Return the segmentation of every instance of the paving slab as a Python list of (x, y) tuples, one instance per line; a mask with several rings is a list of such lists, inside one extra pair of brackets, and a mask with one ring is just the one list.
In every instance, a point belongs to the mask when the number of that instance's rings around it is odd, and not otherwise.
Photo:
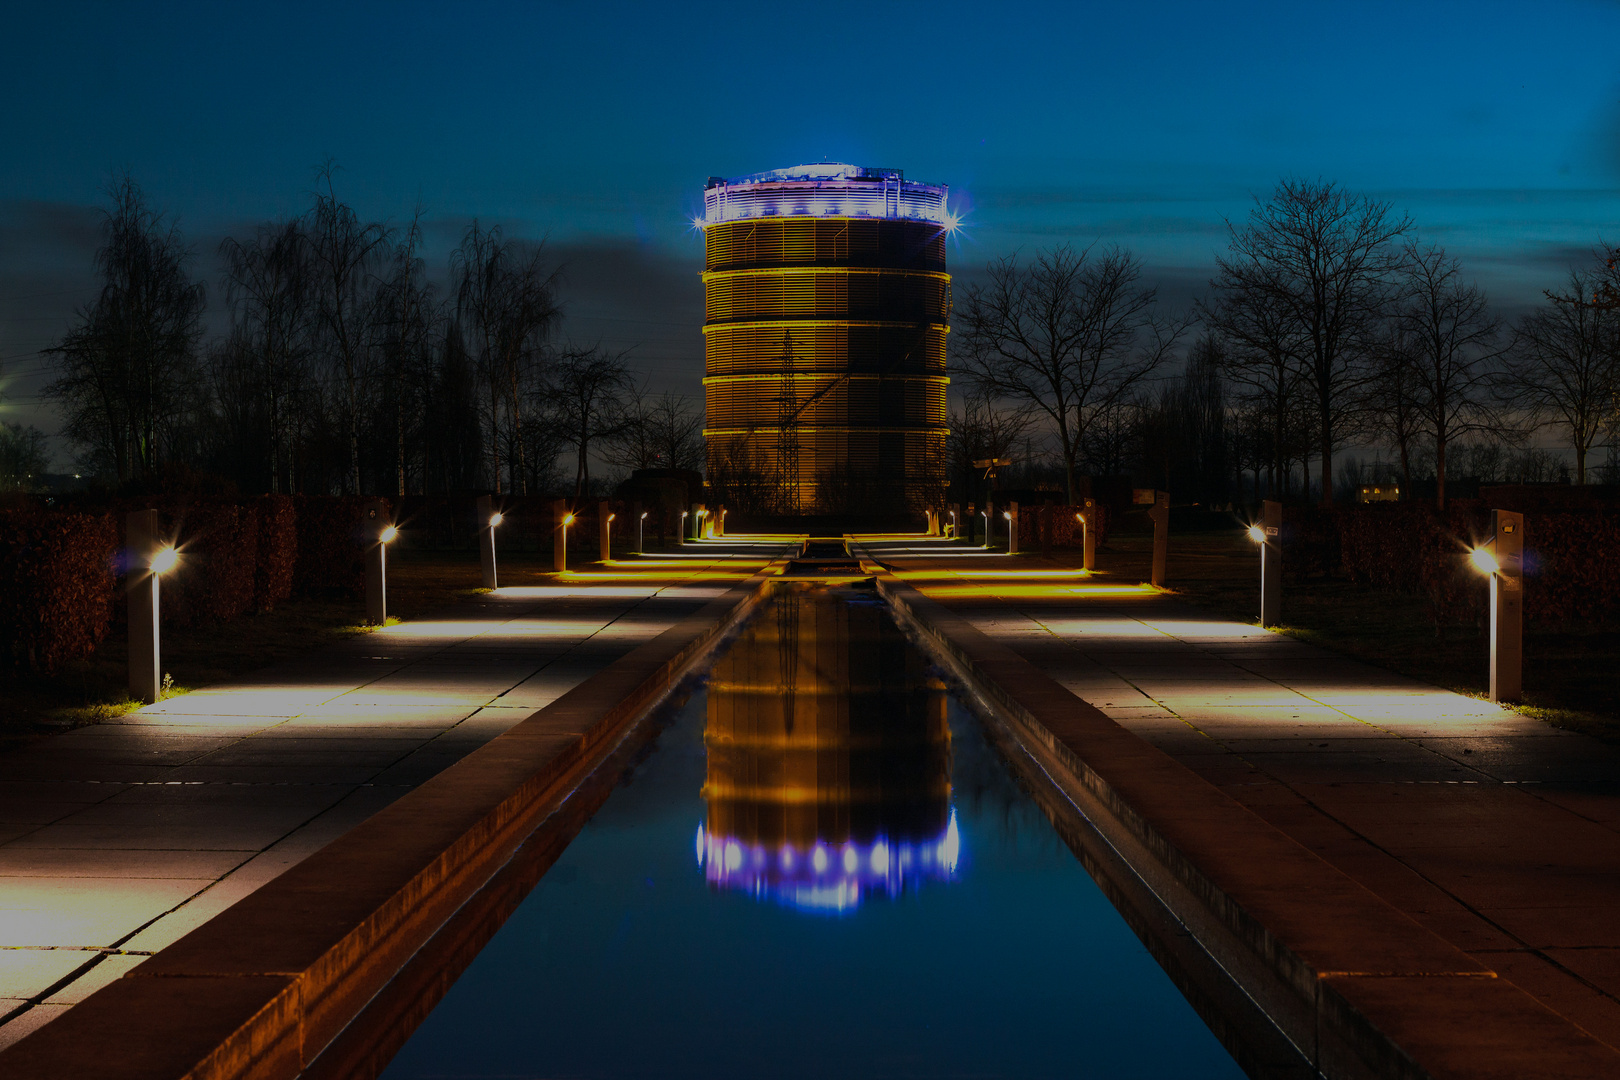
[(440, 772), (750, 575), (781, 550), (781, 544), (738, 541), (694, 546), (678, 569), (616, 564), (612, 575), (570, 574), (553, 586), (504, 589), (468, 600), (425, 619), (380, 629), (228, 683), (206, 688), (0, 755), (0, 1048), (11, 1043), (261, 887)]
[[(1549, 1026), (1536, 1037), (1557, 1041), (1560, 1021), (1620, 1050), (1620, 837), (1620, 750), (1477, 698), (1451, 693), (1255, 626), (1214, 617), (1157, 590), (1121, 597), (1116, 580), (1100, 573), (1095, 593), (1073, 583), (1073, 567), (1059, 559), (1024, 558), (1017, 588), (998, 589), (994, 573), (1005, 568), (1006, 556), (976, 554), (946, 543), (867, 546), (905, 581), (1041, 669), (1072, 693), (1167, 753), (1380, 897), (1545, 1005)], [(1463, 1075), (1521, 1075), (1536, 1055), (1501, 1031), (1480, 1044), (1490, 1052), (1453, 1061)], [(1348, 980), (1345, 996), (1391, 1002), (1408, 993), (1448, 993), (1439, 983)], [(1469, 992), (1483, 1012), (1458, 1023), (1486, 1023), (1492, 998)], [(1433, 1042), (1423, 1031), (1397, 1034), (1419, 1048)], [(1051, 588), (1035, 587), (1044, 568)]]

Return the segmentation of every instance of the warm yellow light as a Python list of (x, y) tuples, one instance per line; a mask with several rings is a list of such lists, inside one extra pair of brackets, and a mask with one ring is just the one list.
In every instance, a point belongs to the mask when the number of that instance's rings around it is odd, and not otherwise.
[(565, 526), (573, 524), (575, 520), (575, 515), (571, 513), (564, 515), (563, 522)]
[(611, 522), (616, 519), (616, 514), (610, 513), (608, 517), (608, 521)]
[(499, 512), (495, 512), (489, 519), (489, 526), (494, 527), (498, 526), (503, 523), (504, 518), (503, 514)]
[(1497, 559), (1488, 548), (1481, 547), (1471, 550), (1470, 559), (1475, 568), (1480, 572), (1486, 575), (1492, 575), (1498, 572), (1500, 568)]
[(398, 528), (392, 525), (388, 525), (380, 534), (380, 542), (385, 543), (391, 542), (398, 537)]
[(178, 552), (173, 546), (164, 546), (153, 555), (150, 562), (150, 567), (153, 572), (160, 574), (164, 573), (176, 567), (178, 562)]
[(1263, 528), (1257, 524), (1252, 524), (1246, 530), (1248, 538), (1257, 544), (1265, 542), (1266, 535)]

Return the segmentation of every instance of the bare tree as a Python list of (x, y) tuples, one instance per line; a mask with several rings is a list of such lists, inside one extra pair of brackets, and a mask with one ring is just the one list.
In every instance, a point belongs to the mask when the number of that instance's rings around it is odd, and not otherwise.
[(1035, 406), (1027, 403), (1016, 409), (999, 409), (987, 395), (969, 393), (963, 397), (961, 409), (950, 414), (948, 420), (950, 433), (947, 450), (951, 475), (961, 491), (973, 496), (981, 485), (982, 469), (975, 467), (973, 462), (996, 458), (1010, 458), (1014, 447), (1029, 433), (1035, 422)]
[(508, 469), (515, 477), (525, 477), (523, 404), (536, 378), (540, 351), (559, 313), (555, 297), (556, 271), (547, 269), (541, 246), (506, 240), (499, 226), (484, 230), (475, 220), (451, 258), (457, 313), (487, 391), (489, 454), (497, 494), (502, 490), (502, 439), (506, 440)]
[(1400, 466), (1402, 488), (1410, 492), (1414, 452), (1420, 439), (1424, 438), (1423, 409), (1424, 380), (1414, 334), (1398, 321), (1390, 321), (1374, 344), (1374, 370), (1366, 398), (1366, 404), (1372, 433), (1387, 440), (1396, 450)]
[(1218, 273), (1212, 284), (1221, 295), (1216, 306), (1251, 309), (1260, 318), (1280, 320), (1278, 329), (1315, 401), (1317, 417), (1323, 503), (1331, 503), (1333, 495), (1332, 455), (1342, 440), (1352, 434), (1359, 418), (1374, 335), (1393, 297), (1393, 277), (1402, 266), (1403, 252), (1392, 244), (1411, 228), (1409, 217), (1395, 215), (1387, 204), (1352, 195), (1331, 182), (1288, 179), (1280, 183), (1268, 201), (1258, 200), (1244, 229), (1229, 222), (1229, 256), (1217, 258)]
[(628, 470), (661, 468), (668, 469), (697, 469), (702, 463), (701, 414), (685, 396), (666, 391), (654, 397), (642, 386), (630, 392), (625, 401), (623, 412), (624, 429), (604, 446), (601, 456), (611, 465)]
[(407, 491), (407, 409), (411, 404), (412, 372), (421, 370), (431, 353), (438, 320), (433, 301), (433, 286), (427, 281), (424, 263), (419, 254), (422, 241), (421, 212), (419, 208), (402, 241), (388, 251), (386, 274), (380, 281), (374, 298), (375, 310), (372, 321), (387, 373), (393, 406), (396, 493), (403, 497)]
[[(228, 237), (221, 244), (225, 298), (230, 312), (232, 343), (216, 355), (215, 391), (225, 409), (235, 414), (226, 421), (238, 425), (261, 419), (271, 492), (295, 490), (295, 434), (304, 397), (315, 315), (307, 237), (299, 220), (261, 224), (247, 243)], [(262, 418), (249, 418), (250, 396), (263, 411)], [(238, 394), (245, 399), (238, 403), (225, 400)]]
[(347, 443), (347, 488), (354, 493), (361, 492), (360, 445), (361, 392), (366, 388), (369, 333), (368, 319), (372, 312), (369, 290), (370, 276), (391, 237), (388, 229), (379, 223), (361, 223), (352, 209), (336, 199), (332, 165), (324, 166), (319, 177), (325, 184), (325, 191), (316, 193), (316, 202), (309, 219), (309, 236), (315, 308), (321, 331), (321, 345), (329, 367), (340, 378), (344, 433)]
[(574, 448), (576, 459), (576, 496), (583, 497), (589, 493), (589, 457), (593, 443), (609, 441), (621, 437), (631, 423), (625, 412), (625, 401), (633, 385), (622, 353), (606, 353), (596, 346), (588, 349), (568, 349), (554, 358), (547, 373), (545, 395), (564, 443)]
[(1607, 305), (1601, 294), (1602, 280), (1589, 270), (1571, 270), (1566, 291), (1548, 291), (1548, 303), (1519, 321), (1499, 388), (1505, 404), (1525, 410), (1537, 425), (1562, 427), (1576, 456), (1576, 484), (1586, 483), (1586, 459), (1612, 413), (1617, 370), (1615, 337), (1620, 313)]
[(970, 287), (956, 319), (963, 342), (959, 354), (968, 382), (983, 394), (1032, 406), (1050, 419), (1064, 465), (1068, 499), (1075, 499), (1075, 469), (1090, 421), (1123, 400), (1162, 364), (1188, 324), (1161, 318), (1156, 309), (1156, 290), (1140, 284), (1140, 264), (1129, 252), (1115, 248), (1098, 255), (1064, 246), (1038, 255), (1030, 266), (1020, 266), (1015, 255), (999, 259), (989, 267), (989, 284)]
[(1497, 418), (1490, 389), (1496, 366), (1502, 355), (1500, 322), (1491, 314), (1485, 293), (1462, 279), (1461, 265), (1438, 248), (1407, 245), (1403, 294), (1395, 319), (1417, 382), (1413, 400), (1426, 433), (1434, 440), (1437, 507), (1444, 509), (1448, 444), (1464, 435), (1498, 429)]
[(1238, 397), (1248, 409), (1251, 435), (1264, 434), (1264, 465), (1268, 477), (1266, 489), (1275, 498), (1286, 497), (1292, 463), (1300, 449), (1297, 438), (1305, 390), (1301, 376), (1303, 343), (1288, 305), (1277, 299), (1278, 289), (1222, 288), (1220, 280), (1211, 283), (1216, 290), (1212, 299), (1199, 305), (1202, 318), (1222, 339), (1222, 374), (1238, 388)]
[(198, 399), (197, 347), (205, 301), (205, 286), (189, 277), (191, 255), (178, 229), (148, 207), (136, 183), (126, 175), (111, 186), (112, 208), (103, 216), (103, 242), (95, 260), (103, 283), (96, 301), (78, 312), (78, 326), (47, 353), (59, 358), (61, 371), (44, 393), (61, 404), (65, 413), (64, 433), (123, 481), (135, 478), (150, 481), (175, 447), (180, 429)]

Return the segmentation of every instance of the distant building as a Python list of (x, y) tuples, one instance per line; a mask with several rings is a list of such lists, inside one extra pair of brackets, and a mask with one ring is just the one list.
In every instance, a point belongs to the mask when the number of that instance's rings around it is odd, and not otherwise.
[(1358, 488), (1357, 495), (1357, 501), (1363, 503), (1386, 501), (1399, 501), (1400, 495), (1399, 485), (1394, 484), (1385, 485), (1363, 485)]
[(954, 223), (946, 208), (947, 187), (904, 180), (902, 171), (821, 163), (708, 182), (701, 225), (705, 236), (706, 453), (710, 483), (737, 508), (784, 514), (897, 513), (943, 503), (945, 483), (946, 347), (951, 294), (944, 242)]

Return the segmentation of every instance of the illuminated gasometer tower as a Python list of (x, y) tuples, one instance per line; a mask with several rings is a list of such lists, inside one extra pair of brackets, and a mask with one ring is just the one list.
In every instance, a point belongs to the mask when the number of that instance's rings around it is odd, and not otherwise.
[(956, 224), (946, 208), (947, 187), (904, 180), (902, 171), (822, 162), (707, 183), (702, 224), (705, 236), (706, 451), (710, 482), (736, 509), (761, 513), (891, 516), (941, 504), (945, 492), (946, 348), (951, 295), (944, 240)]

